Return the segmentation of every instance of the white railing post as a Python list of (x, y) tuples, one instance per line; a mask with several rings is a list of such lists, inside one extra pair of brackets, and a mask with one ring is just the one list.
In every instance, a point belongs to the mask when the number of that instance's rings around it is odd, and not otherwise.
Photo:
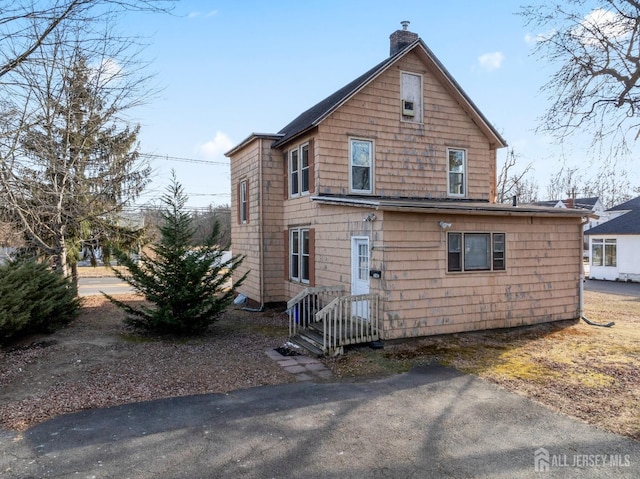
[(305, 294), (289, 302), (290, 331), (295, 331), (308, 326), (313, 322), (323, 322), (323, 349), (326, 355), (342, 350), (345, 345), (367, 342), (379, 339), (379, 297), (373, 294), (365, 295), (355, 295), (336, 297), (323, 307), (329, 292), (325, 290), (318, 292), (309, 287)]

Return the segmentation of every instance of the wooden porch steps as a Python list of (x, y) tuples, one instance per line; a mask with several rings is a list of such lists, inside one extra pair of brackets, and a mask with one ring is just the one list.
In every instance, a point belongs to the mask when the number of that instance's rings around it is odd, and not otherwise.
[(310, 354), (315, 356), (343, 354), (345, 346), (376, 341), (379, 339), (380, 310), (379, 305), (379, 298), (376, 294), (336, 296), (343, 289), (339, 287), (306, 288), (287, 303), (287, 311), (289, 318), (289, 327), (290, 341), (305, 349)]
[(312, 357), (320, 357), (324, 356), (322, 349), (322, 342), (318, 343), (314, 340), (310, 338), (307, 332), (302, 332), (289, 338), (289, 341), (294, 344), (306, 351), (306, 353)]
[(299, 346), (305, 350), (311, 355), (315, 357), (319, 357), (324, 356), (323, 347), (323, 333), (322, 329), (318, 329), (315, 325), (310, 325), (310, 327), (299, 330), (299, 332), (289, 339), (293, 343)]

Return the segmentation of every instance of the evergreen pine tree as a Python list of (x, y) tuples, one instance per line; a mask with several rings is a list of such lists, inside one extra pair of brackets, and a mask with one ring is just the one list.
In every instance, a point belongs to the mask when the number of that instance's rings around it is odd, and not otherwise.
[(5, 343), (25, 335), (35, 333), (49, 333), (70, 322), (77, 316), (81, 303), (77, 295), (77, 290), (73, 282), (51, 269), (48, 264), (34, 261), (21, 259), (0, 265), (0, 344)]
[(245, 279), (246, 274), (226, 290), (225, 285), (244, 257), (236, 256), (222, 264), (223, 248), (216, 243), (219, 229), (216, 223), (204, 245), (194, 249), (190, 245), (195, 232), (192, 216), (185, 209), (187, 197), (173, 174), (172, 182), (163, 196), (162, 222), (159, 241), (151, 246), (151, 254), (143, 253), (138, 263), (120, 251), (114, 252), (119, 263), (129, 269), (127, 274), (114, 269), (114, 273), (144, 296), (151, 306), (132, 306), (103, 293), (108, 299), (128, 313), (126, 323), (159, 334), (191, 335), (204, 332), (233, 300), (236, 288)]

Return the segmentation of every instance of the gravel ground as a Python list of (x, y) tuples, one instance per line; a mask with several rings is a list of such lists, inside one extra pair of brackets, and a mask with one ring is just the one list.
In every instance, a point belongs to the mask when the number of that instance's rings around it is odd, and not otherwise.
[[(0, 350), (0, 428), (21, 430), (61, 414), (85, 409), (113, 406), (126, 403), (178, 396), (207, 393), (222, 393), (237, 389), (292, 382), (294, 378), (266, 356), (265, 351), (281, 346), (286, 342), (287, 330), (286, 316), (280, 311), (249, 313), (233, 308), (213, 326), (207, 335), (189, 339), (160, 339), (142, 336), (123, 325), (121, 312), (101, 296), (86, 298), (81, 316), (71, 324), (52, 335), (27, 338), (22, 342)], [(136, 296), (127, 296), (125, 300), (136, 301)]]

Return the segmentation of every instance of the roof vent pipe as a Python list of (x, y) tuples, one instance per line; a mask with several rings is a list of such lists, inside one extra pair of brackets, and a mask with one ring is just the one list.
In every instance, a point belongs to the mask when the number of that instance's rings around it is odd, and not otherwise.
[(512, 197), (512, 206), (515, 207), (517, 206), (517, 196), (515, 195), (513, 196)]
[(402, 30), (397, 30), (390, 35), (390, 56), (392, 56), (399, 52), (419, 38), (417, 34), (409, 31), (408, 27), (410, 23), (409, 21), (401, 21)]

